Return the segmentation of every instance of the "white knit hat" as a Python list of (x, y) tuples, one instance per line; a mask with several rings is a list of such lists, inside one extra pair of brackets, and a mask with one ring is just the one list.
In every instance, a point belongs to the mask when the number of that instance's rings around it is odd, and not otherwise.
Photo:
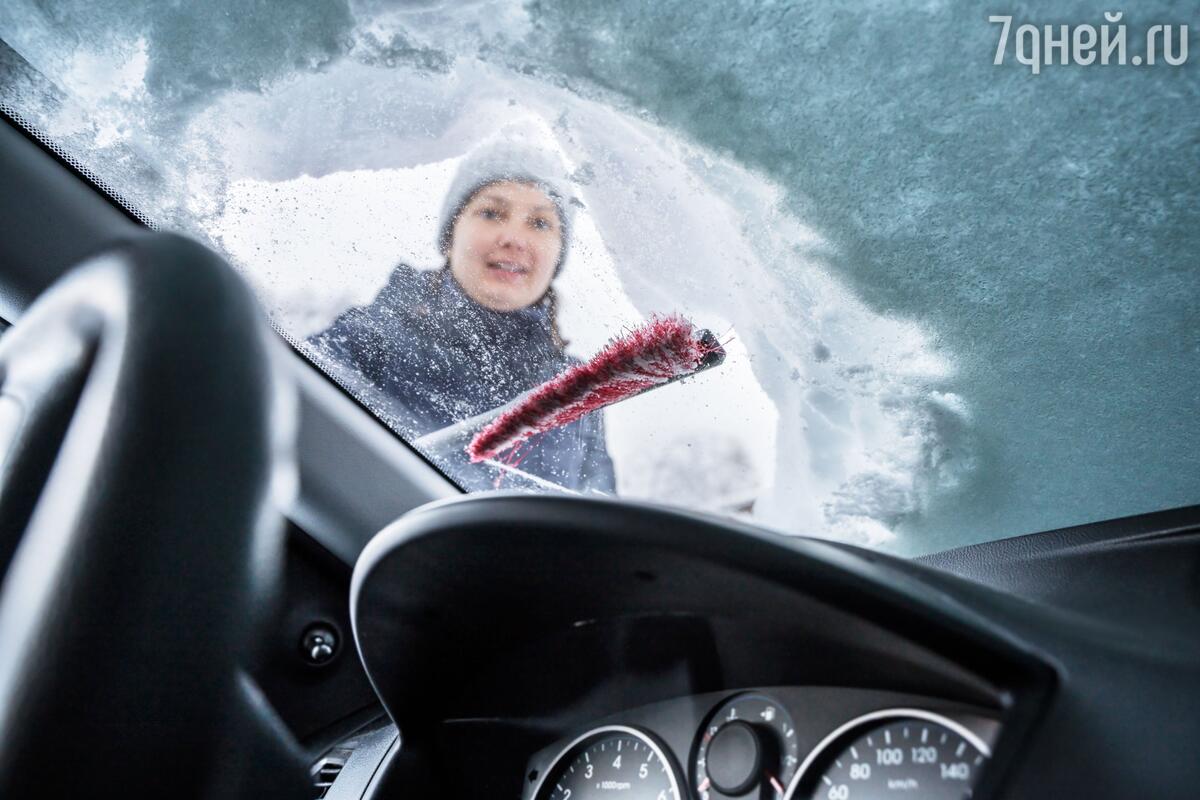
[(455, 220), (463, 207), (473, 195), (486, 185), (501, 181), (512, 181), (536, 185), (554, 202), (559, 216), (563, 246), (555, 270), (556, 275), (566, 257), (574, 209), (582, 203), (572, 194), (572, 184), (564, 163), (556, 153), (505, 137), (486, 142), (469, 153), (462, 161), (446, 195), (439, 218), (438, 247), (443, 254), (448, 254)]

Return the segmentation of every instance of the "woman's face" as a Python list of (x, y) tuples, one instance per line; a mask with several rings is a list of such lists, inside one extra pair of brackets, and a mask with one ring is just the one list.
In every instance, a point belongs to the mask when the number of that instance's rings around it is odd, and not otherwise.
[(503, 181), (487, 185), (475, 193), (462, 209), (454, 223), (448, 257), (453, 277), (475, 302), (496, 311), (512, 311), (532, 305), (544, 296), (552, 280), (562, 247), (561, 225), (555, 205), (542, 190), (530, 184)]

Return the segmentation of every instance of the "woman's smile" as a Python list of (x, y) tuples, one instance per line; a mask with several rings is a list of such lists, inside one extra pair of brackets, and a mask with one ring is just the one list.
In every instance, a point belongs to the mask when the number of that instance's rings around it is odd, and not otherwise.
[(529, 274), (530, 270), (528, 266), (505, 260), (487, 261), (487, 267), (505, 274), (520, 276)]

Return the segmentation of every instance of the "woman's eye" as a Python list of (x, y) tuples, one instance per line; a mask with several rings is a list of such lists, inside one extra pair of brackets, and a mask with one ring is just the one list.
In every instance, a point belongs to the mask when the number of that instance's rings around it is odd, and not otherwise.
[(551, 223), (547, 219), (538, 217), (532, 220), (533, 227), (539, 230), (549, 230), (551, 227)]
[(479, 215), (483, 218), (491, 220), (495, 219), (499, 219), (501, 213), (496, 210), (484, 208), (479, 211)]

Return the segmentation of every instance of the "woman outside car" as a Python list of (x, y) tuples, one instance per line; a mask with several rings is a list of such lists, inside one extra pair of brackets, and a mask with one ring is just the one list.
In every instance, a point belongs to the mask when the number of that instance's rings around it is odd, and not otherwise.
[[(578, 362), (567, 355), (559, 327), (553, 281), (562, 270), (570, 240), (573, 207), (566, 171), (556, 155), (510, 141), (501, 141), (471, 153), (462, 163), (443, 202), (437, 243), (445, 261), (439, 269), (423, 272), (403, 264), (394, 269), (387, 284), (370, 304), (345, 310), (327, 329), (308, 340), (321, 358), (332, 362), (344, 382), (371, 406), (384, 405), (388, 422), (413, 439), (505, 404)], [(537, 437), (521, 454), (519, 470), (570, 489), (615, 493), (614, 470), (606, 448), (602, 415), (594, 413)], [(462, 466), (453, 465), (452, 476), (469, 489), (488, 488), (495, 483), (495, 469), (469, 466), (464, 453)]]

